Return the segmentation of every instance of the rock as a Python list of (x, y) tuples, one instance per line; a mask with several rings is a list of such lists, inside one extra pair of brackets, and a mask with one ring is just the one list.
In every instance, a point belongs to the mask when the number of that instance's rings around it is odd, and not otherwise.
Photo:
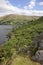
[(17, 52), (18, 54), (24, 52), (22, 53), (30, 54), (29, 47), (29, 46), (24, 45), (24, 46), (19, 48)]
[[(32, 50), (31, 51), (32, 51), (32, 53), (34, 53), (31, 58), (34, 61), (41, 63), (41, 65), (43, 65), (43, 32), (38, 35), (36, 38), (34, 38), (34, 40), (33, 40), (33, 44), (31, 45)], [(35, 52), (35, 53), (34, 53)]]
[(17, 54), (21, 53), (23, 51), (23, 47), (18, 49)]
[(41, 33), (39, 33), (41, 34), (37, 36), (34, 40), (34, 44), (38, 46), (39, 47), (43, 46), (43, 32)]
[(39, 49), (43, 50), (43, 39), (42, 39), (39, 45)]
[(35, 55), (36, 60), (40, 62), (42, 62), (43, 60), (43, 50), (38, 50)]
[(32, 60), (40, 63), (43, 64), (43, 50), (38, 50), (35, 55), (36, 56), (32, 56)]
[(34, 55), (33, 57), (32, 55), (31, 60), (36, 61), (36, 59)]
[(30, 55), (31, 51), (28, 50), (27, 53), (27, 55)]
[(43, 32), (41, 33), (40, 34), (41, 39), (43, 39)]

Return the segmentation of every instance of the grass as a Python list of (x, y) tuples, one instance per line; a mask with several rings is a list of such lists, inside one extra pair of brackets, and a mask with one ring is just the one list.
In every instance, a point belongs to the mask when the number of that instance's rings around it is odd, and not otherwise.
[(12, 15), (3, 16), (5, 17), (0, 17), (0, 24), (13, 24), (17, 22), (24, 22), (32, 20), (35, 20), (39, 18), (40, 17), (34, 16), (28, 16), (18, 15), (10, 14)]
[[(7, 42), (5, 42), (5, 44), (2, 46), (2, 48), (0, 48), (0, 56), (2, 57), (0, 59), (1, 61), (0, 62), (4, 62), (4, 60), (6, 61), (7, 58), (11, 58), (14, 52), (12, 51), (12, 49), (15, 49), (14, 51), (16, 50), (17, 52), (19, 48), (22, 47), (26, 45), (26, 46), (28, 46), (32, 44), (33, 40), (36, 36), (39, 35), (40, 33), (43, 32), (43, 17), (40, 18), (37, 20), (36, 21), (31, 21), (31, 22), (29, 22), (26, 24), (26, 23), (23, 23), (23, 25), (21, 27), (20, 26), (16, 29), (14, 28), (13, 31), (10, 34), (7, 35), (12, 37)], [(11, 65), (40, 65), (37, 63), (30, 60), (30, 58), (27, 56), (26, 57), (20, 56), (18, 54), (16, 58), (14, 58), (14, 60), (13, 60)], [(20, 24), (21, 22), (20, 21), (24, 22), (22, 20), (24, 19), (19, 19), (19, 25), (22, 25)], [(33, 46), (33, 49), (31, 48), (33, 52), (35, 51), (35, 47)], [(8, 17), (7, 20), (9, 20)], [(17, 22), (18, 20), (16, 20)], [(23, 52), (25, 52), (25, 50)], [(3, 57), (5, 58), (3, 59)], [(27, 20), (26, 20), (27, 23)], [(24, 20), (25, 21), (25, 20)], [(12, 21), (11, 21), (12, 22)], [(7, 22), (8, 23), (8, 22)], [(18, 23), (17, 23), (18, 24)], [(17, 26), (18, 26), (18, 25)]]
[(25, 57), (17, 55), (17, 57), (13, 60), (11, 65), (39, 65), (41, 64), (31, 61), (30, 58), (27, 56)]

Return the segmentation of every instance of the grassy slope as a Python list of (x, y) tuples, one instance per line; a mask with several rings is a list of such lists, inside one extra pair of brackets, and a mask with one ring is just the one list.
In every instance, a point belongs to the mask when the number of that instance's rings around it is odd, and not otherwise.
[(13, 60), (11, 65), (39, 65), (41, 64), (31, 61), (30, 59), (27, 55), (26, 57), (20, 56), (19, 55)]
[(12, 23), (12, 24), (16, 22), (23, 22), (33, 20), (40, 18), (36, 16), (26, 16), (16, 15), (10, 14), (12, 15), (3, 16), (5, 17), (0, 17), (0, 23), (3, 24), (8, 24)]
[[(29, 23), (25, 25), (23, 24), (23, 26), (22, 27), (20, 27), (19, 28), (15, 30), (14, 28), (13, 31), (11, 32), (12, 36), (11, 39), (6, 42), (5, 45), (2, 47), (2, 51), (0, 52), (1, 55), (3, 55), (2, 60), (3, 60), (4, 57), (4, 60), (6, 60), (6, 58), (9, 58), (9, 56), (11, 56), (12, 53), (13, 53), (12, 49), (15, 49), (18, 50), (18, 48), (23, 47), (24, 45), (30, 45), (33, 42), (34, 37), (36, 37), (37, 35), (40, 34), (41, 32), (43, 32), (43, 17), (41, 17), (41, 18), (35, 21), (30, 22)], [(28, 58), (26, 57), (27, 60), (26, 60), (26, 62), (25, 62), (25, 58), (24, 57), (17, 56), (17, 58), (14, 59), (15, 60), (15, 65), (18, 65), (18, 64), (21, 65), (22, 64), (22, 65), (25, 65), (26, 64), (29, 65), (30, 62), (30, 65), (32, 65), (32, 64), (35, 65), (36, 64), (36, 65), (39, 65), (39, 64), (33, 62), (29, 59), (29, 61), (28, 61)], [(14, 60), (12, 64), (13, 65), (14, 62)], [(18, 59), (20, 59), (19, 62)], [(21, 61), (21, 59), (24, 61)], [(16, 49), (15, 46), (16, 46)], [(16, 60), (17, 60), (17, 61)], [(17, 63), (17, 64), (16, 64)]]

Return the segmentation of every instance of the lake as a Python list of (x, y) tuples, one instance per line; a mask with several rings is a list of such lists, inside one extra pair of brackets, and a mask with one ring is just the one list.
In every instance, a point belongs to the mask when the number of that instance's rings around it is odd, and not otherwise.
[(0, 25), (0, 44), (1, 44), (8, 40), (7, 34), (11, 31), (12, 31), (13, 26), (11, 25)]

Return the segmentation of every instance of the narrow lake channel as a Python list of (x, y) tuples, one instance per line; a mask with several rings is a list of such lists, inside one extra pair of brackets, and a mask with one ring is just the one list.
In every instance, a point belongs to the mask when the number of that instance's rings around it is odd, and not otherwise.
[(0, 25), (0, 44), (2, 44), (9, 39), (7, 37), (6, 35), (11, 31), (12, 31), (13, 26), (11, 25)]

